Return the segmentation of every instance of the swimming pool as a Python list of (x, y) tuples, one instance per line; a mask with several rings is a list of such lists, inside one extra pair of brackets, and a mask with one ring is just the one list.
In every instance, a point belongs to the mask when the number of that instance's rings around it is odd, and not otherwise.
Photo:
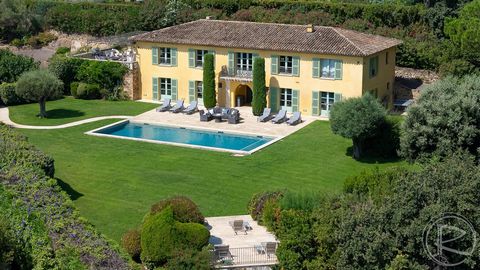
[(127, 121), (118, 123), (87, 132), (87, 134), (145, 141), (152, 142), (171, 144), (182, 146), (192, 147), (249, 154), (264, 147), (268, 144), (272, 143), (275, 138), (271, 137), (257, 136), (228, 133), (220, 131), (210, 131), (197, 129), (157, 125), (131, 122)]

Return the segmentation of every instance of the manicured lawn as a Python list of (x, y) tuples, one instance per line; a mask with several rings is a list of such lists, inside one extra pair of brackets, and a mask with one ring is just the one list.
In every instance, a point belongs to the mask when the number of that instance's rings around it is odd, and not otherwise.
[(47, 102), (46, 109), (47, 107), (48, 118), (42, 119), (35, 116), (39, 110), (39, 105), (36, 103), (14, 106), (9, 107), (10, 115), (11, 120), (19, 124), (32, 125), (58, 125), (98, 116), (119, 115), (136, 115), (154, 108), (159, 105), (154, 104), (130, 101), (115, 101), (93, 100), (87, 100), (75, 99), (71, 97), (66, 97), (62, 99)]
[(19, 130), (29, 137), (31, 142), (55, 158), (56, 170), (56, 177), (65, 183), (64, 187), (71, 195), (82, 214), (98, 227), (102, 233), (118, 241), (123, 233), (128, 229), (139, 224), (152, 203), (164, 198), (176, 194), (186, 195), (198, 203), (203, 213), (208, 216), (243, 214), (247, 212), (246, 205), (252, 194), (265, 190), (282, 189), (286, 188), (298, 191), (313, 190), (328, 193), (339, 192), (345, 178), (367, 169), (406, 164), (402, 162), (388, 162), (375, 164), (375, 161), (359, 162), (346, 155), (347, 149), (352, 143), (331, 133), (329, 123), (317, 121), (296, 133), (250, 156), (242, 157), (234, 157), (227, 153), (193, 149), (117, 139), (96, 137), (83, 134), (83, 132), (114, 122), (112, 119), (66, 129), (45, 131), (31, 130)]

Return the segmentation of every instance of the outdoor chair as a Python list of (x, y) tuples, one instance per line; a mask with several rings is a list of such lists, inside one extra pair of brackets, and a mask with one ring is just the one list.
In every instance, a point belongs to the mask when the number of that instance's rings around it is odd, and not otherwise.
[(235, 124), (239, 123), (240, 118), (240, 114), (238, 110), (234, 109), (232, 109), (228, 115), (228, 123), (231, 124)]
[(230, 116), (230, 114), (233, 109), (227, 108), (222, 108), (221, 111), (222, 115), (222, 119), (224, 120), (228, 120)]
[(209, 111), (205, 112), (204, 110), (201, 110), (199, 111), (200, 115), (200, 121), (207, 122), (213, 119), (213, 117), (211, 113)]
[(176, 104), (171, 110), (171, 112), (176, 113), (178, 113), (184, 110), (184, 105), (183, 107), (184, 101), (182, 100), (177, 100)]
[(255, 247), (258, 253), (262, 254), (266, 254), (268, 258), (269, 257), (272, 255), (275, 255), (277, 246), (277, 243), (275, 242), (264, 242), (259, 245), (256, 245)]
[(233, 260), (233, 258), (231, 254), (229, 249), (229, 245), (219, 244), (221, 245), (215, 245), (214, 248), (214, 252), (216, 261), (222, 261), (229, 260)]
[(183, 112), (189, 115), (194, 113), (198, 111), (198, 106), (197, 108), (198, 102), (196, 101), (192, 101), (189, 105)]
[(267, 122), (271, 117), (271, 108), (265, 108), (262, 115), (259, 117), (257, 119), (258, 122)]
[(278, 124), (284, 122), (286, 119), (286, 112), (287, 114), (286, 110), (280, 110), (276, 116), (271, 120), (273, 123)]
[(233, 222), (229, 222), (230, 225), (234, 231), (235, 235), (239, 234), (237, 233), (240, 232), (244, 232), (246, 236), (247, 232), (247, 230), (243, 220), (234, 220)]
[(302, 122), (301, 116), (301, 112), (294, 112), (292, 116), (286, 123), (289, 125), (296, 125)]
[(171, 107), (171, 99), (169, 98), (165, 98), (163, 101), (163, 102), (162, 106), (159, 107), (155, 110), (158, 112), (163, 112), (168, 111)]

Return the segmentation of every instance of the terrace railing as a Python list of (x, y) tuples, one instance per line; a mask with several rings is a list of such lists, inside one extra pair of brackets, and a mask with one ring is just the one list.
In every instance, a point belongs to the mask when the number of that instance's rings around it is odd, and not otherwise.
[(233, 72), (228, 70), (227, 66), (222, 66), (222, 69), (220, 73), (220, 77), (225, 79), (227, 78), (235, 80), (246, 81), (251, 81), (253, 78), (253, 71), (249, 70), (239, 70), (235, 69)]
[(213, 264), (217, 269), (231, 269), (246, 268), (267, 267), (272, 266), (277, 264), (278, 262), (277, 258), (275, 254), (267, 254), (263, 252), (259, 252), (256, 247), (245, 247), (241, 248), (229, 248), (230, 253), (229, 256), (223, 256), (219, 259), (218, 255), (212, 252)]

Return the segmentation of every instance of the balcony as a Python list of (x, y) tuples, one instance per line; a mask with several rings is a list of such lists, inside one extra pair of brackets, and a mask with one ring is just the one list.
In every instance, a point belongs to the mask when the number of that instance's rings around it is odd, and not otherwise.
[(253, 71), (249, 70), (239, 70), (235, 69), (234, 72), (229, 72), (227, 66), (222, 66), (222, 69), (220, 73), (220, 78), (222, 79), (236, 81), (244, 81), (249, 82), (253, 80)]
[(277, 258), (275, 254), (267, 254), (263, 252), (259, 252), (256, 247), (242, 247), (240, 248), (229, 248), (230, 256), (226, 258), (224, 257), (220, 258), (217, 254), (213, 254), (213, 264), (215, 268), (220, 269), (232, 269), (247, 268), (256, 269), (254, 268), (268, 269), (278, 263)]

